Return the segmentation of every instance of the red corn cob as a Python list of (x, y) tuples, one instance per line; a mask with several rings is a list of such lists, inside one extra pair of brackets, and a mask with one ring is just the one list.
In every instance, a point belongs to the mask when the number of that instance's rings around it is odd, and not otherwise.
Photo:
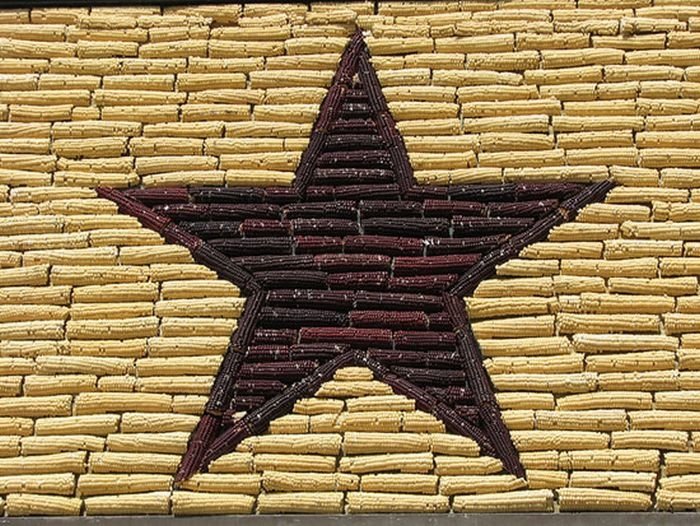
[(388, 290), (394, 292), (400, 291), (411, 292), (425, 292), (432, 293), (441, 292), (448, 289), (458, 280), (458, 274), (443, 274), (441, 275), (415, 276), (399, 277), (393, 277), (389, 279), (387, 286)]
[(371, 345), (381, 347), (391, 346), (392, 334), (390, 330), (382, 329), (321, 327), (309, 328), (300, 328), (300, 342), (334, 342), (348, 344), (354, 346), (365, 347)]
[(353, 290), (371, 290), (384, 289), (387, 285), (390, 275), (386, 272), (350, 272), (348, 273), (343, 273), (329, 274), (326, 281), (330, 289)]
[(314, 261), (318, 268), (328, 272), (359, 271), (385, 270), (389, 270), (391, 263), (391, 258), (387, 256), (378, 254), (321, 254), (314, 256)]
[(414, 311), (397, 311), (375, 310), (356, 310), (349, 313), (349, 319), (351, 326), (356, 327), (400, 328), (407, 329), (427, 329), (428, 323), (428, 318), (424, 312)]
[(283, 212), (286, 219), (307, 218), (331, 217), (356, 219), (357, 215), (356, 204), (352, 201), (332, 201), (330, 202), (304, 203), (295, 203), (287, 205), (283, 208)]
[(298, 337), (298, 331), (293, 329), (283, 329), (279, 330), (256, 328), (254, 334), (252, 341), (252, 345), (266, 345), (273, 344), (290, 345), (296, 342)]
[(343, 239), (339, 237), (321, 236), (295, 236), (294, 239), (296, 247), (296, 252), (300, 254), (304, 253), (308, 254), (312, 254), (334, 252), (342, 252), (343, 248)]
[(441, 296), (422, 294), (400, 293), (374, 292), (361, 291), (356, 293), (355, 307), (358, 309), (380, 309), (382, 308), (396, 310), (419, 310), (430, 312), (443, 309), (443, 300)]
[(406, 331), (394, 331), (393, 338), (397, 349), (440, 350), (451, 350), (455, 348), (456, 342), (455, 334), (452, 332), (438, 332), (432, 331), (428, 332)]
[(480, 259), (480, 255), (470, 254), (458, 254), (454, 255), (444, 255), (428, 257), (398, 257), (394, 258), (394, 275), (398, 276), (415, 275), (424, 275), (429, 272), (440, 273), (461, 273), (468, 269)]

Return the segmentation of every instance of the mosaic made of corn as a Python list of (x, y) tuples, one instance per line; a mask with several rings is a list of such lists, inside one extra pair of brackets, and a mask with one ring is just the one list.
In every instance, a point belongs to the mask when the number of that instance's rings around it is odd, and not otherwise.
[[(700, 266), (700, 149), (696, 149), (700, 115), (700, 3), (694, 0), (516, 0), (413, 3), (371, 3), (131, 8), (0, 10), (0, 456), (0, 493), (6, 514), (243, 513), (310, 512), (661, 510), (694, 509), (700, 505), (700, 454), (694, 449), (700, 430), (700, 301), (697, 278)], [(244, 302), (234, 287), (192, 261), (186, 249), (169, 245), (93, 193), (93, 186), (289, 184), (341, 52), (356, 26), (363, 28), (387, 99), (404, 137), (418, 181), (435, 184), (541, 180), (592, 181), (612, 177), (618, 184), (603, 204), (595, 204), (499, 269), (499, 277), (482, 283), (467, 304), (506, 421), (527, 472), (526, 481), (503, 474), (498, 460), (482, 456), (470, 440), (444, 433), (443, 425), (361, 369), (342, 370), (312, 398), (298, 402), (294, 414), (273, 421), (268, 435), (252, 438), (174, 491), (171, 480)]]

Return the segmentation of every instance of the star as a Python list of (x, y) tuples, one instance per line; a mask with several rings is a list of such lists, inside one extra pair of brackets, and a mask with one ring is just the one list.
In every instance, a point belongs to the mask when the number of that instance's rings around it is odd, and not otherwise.
[(291, 187), (208, 187), (140, 188), (123, 191), (101, 187), (97, 193), (116, 202), (122, 212), (129, 213), (173, 243), (185, 245), (196, 259), (239, 287), (248, 298), (242, 318), (222, 362), (203, 415), (190, 441), (175, 481), (183, 481), (223, 454), (233, 451), (244, 438), (265, 432), (270, 421), (290, 412), (298, 399), (312, 395), (339, 368), (354, 364), (366, 367), (396, 392), (413, 398), (418, 408), (442, 419), (448, 431), (473, 438), (484, 453), (499, 458), (508, 472), (524, 477), (524, 470), (503, 420), (476, 340), (471, 329), (463, 297), (495, 273), (496, 266), (519, 254), (522, 248), (545, 237), (553, 227), (572, 218), (583, 205), (603, 198), (612, 185), (609, 181), (588, 185), (562, 183), (425, 186), (416, 183), (406, 149), (383, 94), (360, 31), (350, 39), (323, 103)]

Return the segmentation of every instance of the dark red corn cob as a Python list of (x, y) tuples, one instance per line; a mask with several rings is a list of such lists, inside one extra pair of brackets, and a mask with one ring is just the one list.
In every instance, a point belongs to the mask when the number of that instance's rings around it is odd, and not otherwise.
[(296, 287), (301, 288), (326, 288), (326, 283), (327, 273), (320, 271), (272, 271), (258, 272), (254, 273), (254, 277), (263, 287), (268, 289)]
[(418, 217), (422, 215), (423, 207), (421, 203), (412, 201), (395, 201), (369, 200), (359, 202), (359, 210), (363, 218), (376, 217), (397, 216), (404, 217), (411, 216)]
[(159, 232), (168, 224), (170, 223), (170, 219), (150, 209), (143, 204), (130, 198), (119, 190), (108, 188), (98, 188), (96, 191), (99, 196), (110, 200), (116, 203), (121, 212), (127, 214), (134, 216), (145, 226)]
[(532, 218), (476, 217), (455, 216), (452, 223), (454, 236), (464, 236), (485, 235), (511, 233), (517, 233), (522, 231), (529, 227), (534, 223), (534, 219)]
[(323, 102), (317, 121), (317, 127), (312, 133), (308, 146), (303, 153), (296, 171), (296, 176), (294, 182), (294, 187), (300, 194), (304, 194), (311, 179), (313, 170), (316, 164), (316, 160), (323, 150), (323, 146), (325, 141), (325, 130), (332, 116), (329, 111), (327, 104), (328, 98)]
[(318, 360), (331, 358), (335, 359), (351, 350), (349, 345), (333, 343), (299, 343), (291, 346), (289, 350), (290, 354), (290, 359), (309, 359)]
[(486, 202), (495, 201), (514, 201), (516, 197), (517, 185), (510, 183), (505, 184), (473, 185), (456, 185), (448, 188), (448, 195), (453, 199), (460, 200)]
[(274, 344), (285, 345), (290, 345), (296, 342), (298, 338), (298, 331), (293, 329), (283, 329), (279, 330), (256, 328), (254, 334), (251, 344), (256, 345), (270, 345)]
[(370, 135), (366, 134), (336, 134), (327, 136), (325, 146), (329, 150), (353, 150), (374, 149), (382, 147), (383, 143), (379, 135), (374, 134)]
[(335, 193), (336, 186), (320, 185), (310, 185), (306, 187), (306, 199), (311, 202), (318, 201), (332, 201), (337, 200)]
[(449, 316), (446, 312), (437, 312), (429, 315), (429, 325), (430, 330), (439, 331), (451, 330), (453, 327), (451, 320)]
[(344, 239), (344, 245), (346, 253), (377, 253), (389, 255), (416, 256), (422, 255), (424, 244), (422, 240), (415, 238), (384, 236), (360, 235), (362, 236), (349, 236)]
[(377, 309), (388, 308), (394, 310), (419, 310), (428, 312), (441, 310), (443, 307), (443, 302), (442, 297), (433, 295), (421, 294), (400, 293), (372, 292), (361, 291), (356, 293), (355, 307), (359, 309)]
[(480, 259), (480, 256), (475, 254), (458, 254), (454, 255), (444, 255), (428, 257), (398, 257), (394, 258), (394, 266), (393, 268), (395, 276), (424, 275), (429, 272), (444, 273), (461, 273), (469, 268)]
[(291, 237), (264, 237), (262, 238), (212, 239), (208, 242), (212, 247), (226, 255), (234, 257), (238, 256), (268, 254), (282, 255), (285, 254), (291, 254), (293, 250), (293, 242)]
[(295, 203), (287, 205), (283, 208), (283, 212), (285, 219), (307, 218), (311, 218), (315, 219), (320, 217), (325, 218), (330, 217), (352, 219), (357, 218), (357, 210), (354, 201), (332, 201), (330, 202), (304, 203)]
[(195, 203), (259, 203), (263, 202), (265, 195), (264, 189), (252, 187), (194, 187), (189, 190), (190, 196)]
[(301, 342), (333, 342), (342, 343), (354, 346), (365, 347), (369, 346), (386, 347), (391, 346), (392, 339), (392, 335), (391, 331), (386, 329), (350, 328), (320, 327), (316, 328), (300, 328), (300, 338)]
[(235, 264), (222, 253), (211, 246), (207, 244), (203, 244), (193, 252), (193, 257), (195, 261), (215, 271), (220, 278), (228, 280), (236, 285), (246, 293), (256, 290), (257, 286), (253, 281), (253, 275), (241, 267)]
[(264, 344), (262, 345), (252, 345), (248, 347), (247, 354), (247, 361), (251, 363), (281, 361), (291, 361), (290, 349), (289, 345), (282, 345)]
[(365, 233), (370, 234), (402, 236), (417, 237), (422, 237), (428, 235), (449, 236), (450, 222), (447, 218), (423, 218), (389, 217), (363, 218), (362, 223)]
[(464, 387), (449, 386), (447, 387), (426, 387), (426, 392), (450, 406), (454, 406), (458, 404), (465, 404), (473, 402), (473, 395), (469, 390)]
[(349, 313), (349, 321), (351, 326), (356, 327), (398, 328), (405, 329), (415, 329), (413, 330), (427, 329), (428, 325), (428, 318), (424, 312), (414, 311), (398, 311), (376, 310), (356, 310)]
[(454, 330), (460, 331), (467, 327), (469, 323), (465, 301), (460, 297), (446, 292), (443, 296), (443, 300), (445, 308), (445, 312), (449, 318)]
[(262, 219), (281, 219), (281, 209), (279, 205), (263, 203), (247, 204), (219, 204), (215, 203), (208, 205), (198, 205), (201, 206), (207, 206), (209, 218), (215, 220), (241, 220), (249, 218)]
[(201, 468), (204, 455), (211, 442), (213, 441), (220, 427), (220, 418), (209, 414), (204, 414), (201, 418), (196, 428), (192, 434), (189, 440), (186, 452), (183, 456), (176, 473), (174, 482), (177, 484), (189, 478)]
[(398, 365), (410, 367), (419, 367), (435, 369), (461, 367), (462, 363), (461, 358), (457, 352), (443, 351), (406, 351), (375, 349), (370, 349), (366, 352), (368, 356), (388, 366), (394, 365)]
[(244, 395), (263, 396), (268, 397), (276, 395), (283, 391), (286, 387), (286, 384), (278, 380), (266, 379), (237, 379), (234, 385), (236, 396), (240, 394)]
[(407, 379), (412, 383), (418, 385), (432, 385), (437, 386), (460, 385), (464, 383), (465, 379), (465, 375), (463, 371), (442, 369), (415, 368), (399, 366), (391, 366), (390, 369), (396, 374)]
[(327, 283), (331, 289), (350, 290), (360, 290), (364, 289), (371, 290), (381, 290), (386, 288), (390, 275), (386, 272), (351, 272), (347, 273), (328, 274)]
[(161, 235), (171, 244), (177, 244), (185, 247), (191, 252), (195, 251), (204, 244), (204, 241), (200, 238), (188, 232), (184, 229), (172, 223), (167, 223), (160, 231)]
[(408, 189), (404, 191), (403, 198), (410, 200), (422, 201), (426, 199), (448, 199), (448, 187), (444, 186), (440, 186), (418, 185), (412, 184)]
[(264, 187), (265, 196), (264, 201), (268, 203), (279, 205), (287, 205), (293, 203), (298, 202), (301, 197), (295, 187)]
[(385, 184), (393, 182), (396, 174), (392, 171), (387, 169), (377, 168), (366, 168), (362, 169), (356, 168), (318, 168), (314, 170), (313, 177), (314, 184), (321, 185), (341, 185), (350, 180), (358, 184)]
[(300, 218), (290, 220), (294, 235), (337, 236), (341, 236), (355, 234), (359, 233), (359, 226), (357, 222), (352, 220), (329, 218)]
[(240, 442), (253, 434), (247, 422), (243, 419), (237, 421), (223, 433), (213, 440), (209, 447), (203, 455), (201, 463), (202, 467), (206, 467), (209, 463), (224, 454), (233, 451)]
[(177, 224), (182, 228), (192, 234), (204, 239), (219, 238), (240, 237), (240, 222), (226, 221), (184, 221)]
[(415, 276), (395, 277), (390, 278), (387, 284), (387, 290), (394, 292), (402, 291), (409, 292), (426, 292), (430, 293), (441, 292), (451, 287), (458, 279), (458, 274), (443, 274), (441, 275)]
[(312, 254), (323, 253), (342, 252), (343, 248), (343, 239), (339, 237), (321, 236), (295, 236), (296, 253), (301, 254)]
[(335, 291), (309, 290), (289, 289), (287, 290), (275, 290), (268, 292), (268, 305), (293, 307), (297, 308), (312, 307), (339, 310), (348, 310), (353, 306), (355, 298), (355, 292)]
[(358, 75), (368, 95), (370, 102), (374, 108), (381, 112), (389, 110), (382, 92), (380, 84), (373, 67), (370, 62), (368, 51), (364, 48), (358, 54)]
[(246, 219), (241, 223), (240, 230), (245, 237), (262, 237), (283, 236), (287, 236), (291, 235), (291, 225), (288, 221), (284, 221), (264, 219)]
[(224, 413), (223, 418), (224, 424), (232, 424), (235, 420), (235, 413), (242, 411), (248, 411), (259, 407), (266, 402), (266, 398), (262, 396), (240, 396), (233, 399), (231, 403), (231, 408)]
[(312, 309), (294, 309), (279, 307), (264, 307), (261, 312), (258, 319), (259, 326), (264, 327), (291, 327), (314, 326), (346, 326), (348, 322), (347, 314), (336, 311)]
[(456, 343), (455, 333), (451, 332), (438, 332), (432, 331), (428, 332), (408, 331), (395, 331), (393, 335), (394, 342), (397, 349), (440, 350), (454, 350)]
[(355, 102), (344, 102), (340, 108), (340, 117), (345, 118), (362, 118), (370, 116), (372, 113), (372, 109), (369, 103)]
[(233, 262), (245, 268), (251, 272), (277, 270), (304, 269), (313, 268), (314, 263), (312, 255), (284, 255), (278, 256), (265, 255), (261, 256), (251, 256), (236, 258), (231, 258)]
[(426, 247), (426, 252), (428, 256), (446, 254), (468, 253), (483, 254), (490, 251), (506, 242), (509, 236), (505, 234), (500, 235), (477, 237), (473, 238), (469, 237), (459, 238), (429, 237), (424, 240)]
[(174, 188), (136, 188), (123, 190), (123, 194), (148, 206), (172, 203), (186, 203), (190, 201), (188, 189), (183, 187), (178, 187)]
[(329, 128), (329, 132), (336, 134), (350, 133), (351, 134), (373, 134), (377, 133), (377, 126), (373, 119), (342, 119), (342, 118), (333, 122)]
[(469, 405), (455, 405), (454, 408), (457, 413), (463, 418), (467, 421), (475, 425), (483, 425), (482, 421), (481, 423), (479, 408), (477, 406)]
[(540, 217), (555, 210), (559, 206), (559, 201), (554, 199), (547, 200), (531, 201), (525, 201), (510, 203), (490, 203), (486, 205), (489, 216), (500, 217)]
[(337, 199), (349, 199), (353, 200), (370, 199), (398, 199), (400, 196), (400, 187), (395, 184), (358, 184), (356, 185), (334, 186), (334, 194)]
[(472, 216), (476, 216), (485, 215), (488, 207), (482, 203), (469, 201), (450, 201), (431, 199), (426, 199), (423, 204), (424, 212), (426, 217), (451, 217), (455, 215)]
[(515, 196), (517, 201), (522, 201), (542, 199), (555, 199), (559, 200), (566, 199), (575, 195), (584, 190), (585, 186), (581, 184), (564, 182), (556, 183), (548, 182), (550, 183), (517, 183)]
[(241, 316), (238, 327), (232, 337), (232, 342), (237, 349), (247, 349), (253, 339), (259, 314), (264, 304), (265, 294), (263, 291), (256, 291), (250, 295), (246, 302), (245, 307)]
[(351, 88), (346, 90), (346, 100), (358, 102), (368, 102), (368, 96), (366, 91), (362, 88)]
[[(200, 221), (210, 219), (210, 205), (206, 204), (182, 203), (175, 203), (173, 204), (165, 204), (153, 206), (152, 210), (157, 214), (170, 218), (176, 221)], [(133, 213), (135, 212), (124, 209), (124, 213)]]
[(314, 262), (319, 269), (329, 272), (360, 271), (389, 270), (391, 263), (391, 258), (387, 256), (378, 254), (322, 254), (314, 256)]
[(284, 382), (295, 381), (306, 376), (315, 370), (319, 366), (318, 362), (309, 360), (299, 361), (253, 363), (247, 363), (241, 368), (239, 378), (244, 379), (276, 379)]
[(233, 395), (233, 385), (245, 360), (245, 353), (241, 350), (230, 344), (220, 366), (210, 393), (209, 399), (205, 407), (205, 412), (215, 415), (221, 415), (228, 406)]
[(604, 197), (615, 185), (614, 181), (610, 180), (606, 180), (589, 186), (574, 196), (567, 199), (561, 203), (561, 208), (562, 208), (570, 212), (576, 212), (582, 207), (589, 203), (602, 200)]
[(336, 168), (344, 167), (355, 168), (361, 167), (366, 168), (391, 168), (391, 159), (388, 153), (382, 150), (354, 150), (352, 151), (335, 151), (322, 153), (317, 160), (317, 166), (321, 167)]

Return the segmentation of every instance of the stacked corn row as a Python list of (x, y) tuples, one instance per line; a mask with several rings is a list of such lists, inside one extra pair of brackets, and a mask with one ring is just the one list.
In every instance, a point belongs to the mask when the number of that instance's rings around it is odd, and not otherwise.
[(240, 507), (225, 510), (265, 513), (331, 513), (422, 512), (479, 511), (491, 499), (512, 510), (552, 510), (553, 494), (547, 490), (524, 490), (516, 495), (496, 496), (489, 494), (528, 487), (526, 481), (502, 473), (501, 461), (480, 455), (478, 446), (472, 439), (445, 433), (444, 425), (429, 414), (416, 410), (414, 400), (393, 393), (389, 386), (376, 380), (368, 368), (351, 367), (338, 370), (331, 381), (325, 383), (313, 397), (299, 400), (292, 414), (273, 420), (267, 434), (245, 439), (236, 450), (213, 461), (207, 474), (196, 475), (173, 494), (173, 510), (183, 512), (214, 513), (223, 512), (228, 498)]

